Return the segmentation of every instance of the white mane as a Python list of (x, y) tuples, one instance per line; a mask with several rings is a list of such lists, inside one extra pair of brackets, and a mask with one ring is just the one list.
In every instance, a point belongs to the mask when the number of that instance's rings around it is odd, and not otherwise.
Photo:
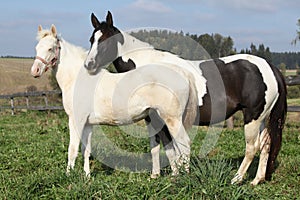
[(128, 54), (134, 52), (134, 51), (145, 50), (154, 50), (154, 47), (148, 43), (142, 41), (132, 36), (128, 33), (121, 31), (121, 33), (124, 37), (124, 44), (119, 44), (119, 45), (118, 49), (122, 51), (119, 51), (119, 56), (123, 56), (124, 54)]

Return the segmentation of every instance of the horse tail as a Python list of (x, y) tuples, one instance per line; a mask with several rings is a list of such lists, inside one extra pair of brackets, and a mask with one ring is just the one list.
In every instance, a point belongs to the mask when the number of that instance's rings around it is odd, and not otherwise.
[(195, 121), (197, 116), (198, 102), (198, 98), (196, 89), (195, 82), (193, 75), (190, 75), (189, 78), (189, 94), (188, 101), (185, 108), (185, 112), (183, 118), (183, 124), (185, 129), (188, 130), (192, 127)]
[(272, 173), (274, 172), (274, 168), (276, 157), (277, 157), (280, 150), (281, 145), (282, 141), (282, 133), (286, 117), (287, 111), (287, 102), (286, 97), (287, 93), (285, 80), (283, 76), (279, 70), (275, 67), (271, 65), (270, 65), (277, 81), (278, 86), (278, 90), (279, 96), (274, 106), (271, 111), (269, 118), (268, 127), (268, 131), (270, 135), (271, 142), (269, 156), (267, 164), (266, 175), (266, 180), (271, 180)]

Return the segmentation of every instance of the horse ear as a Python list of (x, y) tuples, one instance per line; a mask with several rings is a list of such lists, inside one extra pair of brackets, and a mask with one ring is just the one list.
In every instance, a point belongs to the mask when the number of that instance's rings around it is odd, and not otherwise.
[(94, 28), (96, 28), (100, 26), (100, 23), (96, 16), (95, 16), (93, 12), (91, 15), (91, 21)]
[(51, 29), (51, 31), (55, 38), (57, 35), (57, 31), (55, 25), (52, 24)]
[(41, 25), (39, 25), (38, 28), (38, 32), (41, 32), (43, 29)]
[(113, 20), (112, 15), (110, 11), (108, 11), (108, 13), (106, 17), (106, 22), (109, 26), (113, 26)]

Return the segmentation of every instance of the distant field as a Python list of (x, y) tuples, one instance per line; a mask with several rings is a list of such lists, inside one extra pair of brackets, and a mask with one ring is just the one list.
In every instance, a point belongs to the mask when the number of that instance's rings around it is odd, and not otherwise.
[(286, 70), (285, 76), (286, 75), (287, 76), (291, 76), (296, 75), (297, 71), (298, 70)]
[(30, 69), (33, 63), (33, 59), (5, 58), (0, 58), (0, 95), (3, 94), (9, 94), (17, 92), (25, 92), (28, 86), (36, 86), (38, 90), (50, 90), (51, 88), (49, 84), (48, 77), (51, 73), (52, 72), (47, 72), (46, 76), (44, 76), (38, 79), (34, 79), (31, 75), (30, 73)]

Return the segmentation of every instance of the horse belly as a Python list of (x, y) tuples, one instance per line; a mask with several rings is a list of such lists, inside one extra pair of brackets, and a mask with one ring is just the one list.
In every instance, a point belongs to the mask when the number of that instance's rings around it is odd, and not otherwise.
[(139, 121), (143, 119), (147, 116), (147, 106), (144, 106), (145, 102), (141, 98), (140, 100), (129, 98), (125, 98), (121, 96), (115, 95), (111, 95), (111, 98), (101, 98), (97, 99), (94, 103), (94, 108), (88, 123), (94, 124), (117, 125), (127, 125)]
[(178, 115), (178, 114), (183, 112), (185, 108), (187, 101), (189, 93), (188, 87), (180, 91), (176, 91), (175, 89), (165, 87), (158, 84), (154, 84), (148, 85), (139, 88), (136, 92), (132, 97), (129, 102), (131, 113), (132, 116), (143, 111), (149, 110), (151, 108), (156, 110), (160, 113), (161, 112), (167, 113), (172, 116)]

